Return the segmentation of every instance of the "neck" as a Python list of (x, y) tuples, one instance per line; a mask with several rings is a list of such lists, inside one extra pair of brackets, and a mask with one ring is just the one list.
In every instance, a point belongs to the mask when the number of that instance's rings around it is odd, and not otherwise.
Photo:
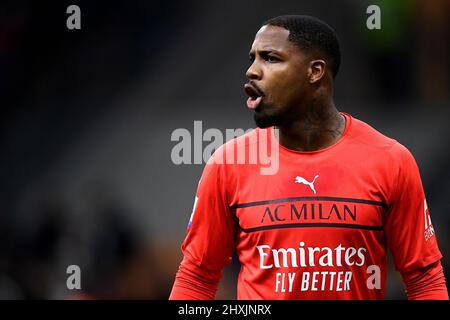
[(307, 110), (302, 114), (297, 116), (295, 120), (278, 127), (279, 133), (278, 140), (280, 144), (289, 149), (299, 151), (313, 151), (323, 149), (336, 143), (343, 134), (345, 127), (345, 118), (339, 113), (334, 104), (332, 98), (324, 100), (322, 99), (317, 99), (311, 101), (306, 107), (300, 110)]

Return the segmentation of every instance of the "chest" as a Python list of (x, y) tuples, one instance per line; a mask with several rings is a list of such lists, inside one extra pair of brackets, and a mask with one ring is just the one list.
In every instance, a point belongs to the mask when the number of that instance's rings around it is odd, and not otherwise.
[(384, 216), (388, 208), (386, 184), (382, 174), (376, 174), (376, 170), (369, 170), (363, 166), (359, 167), (354, 164), (344, 164), (333, 162), (324, 163), (317, 165), (304, 162), (288, 166), (281, 167), (277, 175), (265, 176), (251, 172), (239, 179), (238, 193), (232, 208), (242, 230), (249, 232), (253, 231), (290, 228), (304, 228), (317, 226), (356, 229), (370, 229), (377, 230), (382, 228)]

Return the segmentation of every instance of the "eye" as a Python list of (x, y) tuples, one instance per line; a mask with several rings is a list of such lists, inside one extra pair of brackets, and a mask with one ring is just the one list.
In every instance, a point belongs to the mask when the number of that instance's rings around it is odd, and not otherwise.
[(281, 60), (277, 57), (269, 54), (264, 57), (264, 58), (267, 62), (271, 63), (275, 63), (280, 61)]

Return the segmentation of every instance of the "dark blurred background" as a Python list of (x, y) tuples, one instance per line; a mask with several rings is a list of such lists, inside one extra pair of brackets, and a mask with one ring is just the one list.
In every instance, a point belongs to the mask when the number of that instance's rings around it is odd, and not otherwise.
[[(171, 151), (176, 142), (171, 141), (171, 133), (178, 127), (193, 132), (194, 120), (203, 120), (203, 128), (254, 128), (252, 116), (246, 109), (242, 87), (248, 65), (248, 53), (255, 34), (263, 20), (282, 14), (308, 14), (322, 19), (334, 27), (340, 37), (343, 59), (336, 83), (336, 102), (339, 110), (349, 113), (399, 141), (413, 152), (420, 168), (430, 210), (442, 253), (446, 276), (450, 271), (450, 201), (450, 153), (449, 149), (450, 129), (447, 123), (450, 118), (450, 2), (446, 0), (301, 1), (297, 0), (207, 1), (156, 0), (100, 1), (16, 1), (0, 2), (0, 299), (65, 299), (122, 298), (167, 299), (182, 255), (180, 249), (203, 164), (176, 165), (171, 162)], [(235, 299), (237, 266), (234, 262), (225, 272), (217, 298)], [(72, 264), (80, 265), (82, 290), (69, 291), (66, 286), (66, 267)], [(404, 299), (401, 277), (390, 271), (386, 299)], [(367, 7), (373, 3), (381, 7), (381, 30), (366, 29)], [(68, 30), (66, 9), (71, 3), (81, 7), (81, 30)]]

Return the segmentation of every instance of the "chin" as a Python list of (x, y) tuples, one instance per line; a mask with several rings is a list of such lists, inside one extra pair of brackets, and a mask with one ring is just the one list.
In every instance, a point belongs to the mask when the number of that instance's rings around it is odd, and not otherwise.
[(266, 102), (267, 103), (261, 103), (261, 105), (255, 110), (253, 115), (255, 123), (258, 128), (266, 128), (274, 126), (279, 126), (283, 121), (287, 114), (282, 108)]
[(266, 128), (278, 125), (279, 120), (277, 116), (271, 116), (264, 114), (260, 112), (255, 112), (254, 116), (254, 120), (256, 124), (257, 127), (262, 128)]

